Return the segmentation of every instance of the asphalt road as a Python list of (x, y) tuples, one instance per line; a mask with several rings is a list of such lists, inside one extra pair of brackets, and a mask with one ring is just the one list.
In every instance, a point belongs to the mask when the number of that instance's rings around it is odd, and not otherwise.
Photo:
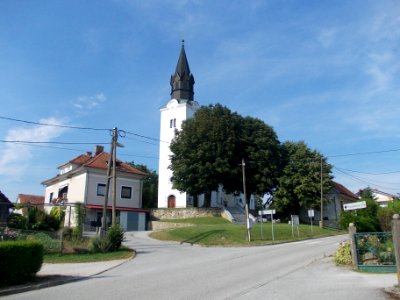
[(334, 267), (331, 256), (339, 242), (345, 240), (347, 236), (340, 236), (269, 246), (234, 248), (206, 248), (184, 244), (159, 242), (145, 237), (142, 233), (135, 233), (134, 237), (128, 235), (127, 244), (138, 251), (138, 257), (116, 268), (90, 279), (55, 287), (8, 296), (3, 299), (279, 299), (356, 299), (388, 299), (380, 289), (382, 285), (392, 286), (396, 281), (395, 275), (365, 275), (342, 268)]

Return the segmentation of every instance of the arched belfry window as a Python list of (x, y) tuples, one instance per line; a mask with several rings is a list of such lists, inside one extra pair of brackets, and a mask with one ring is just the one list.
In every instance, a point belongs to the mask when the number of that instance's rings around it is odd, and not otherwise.
[(176, 128), (176, 118), (172, 119), (170, 119), (170, 128)]

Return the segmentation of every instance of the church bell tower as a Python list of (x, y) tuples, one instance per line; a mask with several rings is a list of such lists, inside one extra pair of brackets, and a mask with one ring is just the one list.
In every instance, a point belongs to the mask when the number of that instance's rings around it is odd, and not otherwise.
[(171, 179), (173, 171), (169, 169), (170, 163), (170, 143), (175, 135), (175, 130), (181, 130), (181, 126), (183, 121), (193, 116), (199, 105), (194, 99), (194, 85), (195, 81), (193, 75), (190, 71), (189, 65), (187, 59), (183, 40), (179, 57), (175, 71), (170, 80), (171, 90), (171, 98), (166, 105), (160, 109), (161, 114), (160, 127), (160, 142), (159, 165), (158, 200), (158, 208), (173, 208), (177, 207), (182, 208), (187, 207), (190, 203), (188, 195), (177, 190), (173, 189)]

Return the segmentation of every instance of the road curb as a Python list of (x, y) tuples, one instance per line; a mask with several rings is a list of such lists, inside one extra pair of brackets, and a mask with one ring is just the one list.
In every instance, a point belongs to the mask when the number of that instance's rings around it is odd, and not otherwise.
[[(51, 275), (37, 276), (36, 278), (44, 277), (48, 277), (49, 279), (43, 282), (37, 283), (29, 283), (12, 287), (5, 288), (0, 290), (0, 297), (15, 294), (51, 287), (52, 287), (69, 283), (73, 282), (86, 280), (118, 267), (125, 263), (134, 259), (136, 255), (136, 251), (135, 254), (131, 258), (121, 261), (120, 263), (92, 274), (85, 276), (73, 276), (55, 275)], [(62, 278), (63, 276), (68, 278)]]

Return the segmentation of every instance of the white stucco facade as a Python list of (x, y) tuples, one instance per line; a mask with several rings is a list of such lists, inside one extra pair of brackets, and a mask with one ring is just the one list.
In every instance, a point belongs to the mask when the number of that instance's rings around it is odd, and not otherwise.
[[(160, 109), (161, 114), (160, 127), (160, 142), (159, 165), (159, 177), (158, 200), (158, 207), (161, 208), (174, 207), (181, 208), (186, 207), (188, 198), (186, 193), (182, 193), (172, 187), (171, 176), (172, 178), (172, 172), (169, 168), (170, 164), (170, 157), (171, 153), (170, 148), (170, 143), (175, 136), (175, 130), (181, 130), (182, 122), (189, 118), (191, 118), (195, 112), (199, 108), (199, 104), (195, 101), (179, 101), (175, 99), (171, 99), (166, 105)], [(172, 203), (168, 204), (168, 197), (174, 197), (175, 201), (174, 206)]]

